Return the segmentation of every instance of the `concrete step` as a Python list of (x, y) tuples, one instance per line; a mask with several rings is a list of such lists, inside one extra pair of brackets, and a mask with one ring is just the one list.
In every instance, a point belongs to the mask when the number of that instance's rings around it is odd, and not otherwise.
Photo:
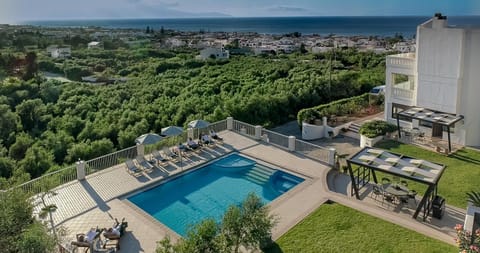
[(361, 125), (356, 123), (351, 123), (348, 128), (348, 131), (355, 132), (353, 133), (358, 133), (360, 129)]
[(246, 173), (244, 177), (246, 179), (254, 182), (260, 184), (264, 184), (268, 182), (271, 176), (274, 172), (275, 171), (267, 168), (262, 168), (254, 167)]

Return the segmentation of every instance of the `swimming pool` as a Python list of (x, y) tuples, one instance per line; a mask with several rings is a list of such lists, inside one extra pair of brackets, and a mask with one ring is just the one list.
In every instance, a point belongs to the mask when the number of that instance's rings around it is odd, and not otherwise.
[(239, 205), (249, 193), (254, 192), (266, 204), (270, 202), (305, 180), (304, 179), (291, 174), (262, 165), (251, 159), (235, 153), (200, 168), (159, 185), (155, 187), (126, 198), (131, 202), (180, 235), (184, 237), (190, 225), (197, 223), (207, 218), (213, 218), (219, 222), (227, 208), (232, 204)]

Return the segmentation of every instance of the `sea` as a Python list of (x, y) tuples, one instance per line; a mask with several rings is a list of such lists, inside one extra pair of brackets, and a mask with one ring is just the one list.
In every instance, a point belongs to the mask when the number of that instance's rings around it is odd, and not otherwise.
[[(147, 19), (101, 19), (79, 20), (49, 20), (24, 22), (23, 24), (52, 27), (91, 27), (118, 28), (146, 29), (147, 26), (157, 31), (162, 28), (179, 31), (206, 32), (255, 32), (261, 34), (285, 34), (297, 32), (306, 35), (316, 34), (323, 35), (332, 35), (330, 34), (350, 36), (356, 35), (375, 36), (388, 36), (401, 35), (407, 38), (414, 36), (418, 25), (430, 19), (432, 17), (422, 16), (383, 16), (379, 17), (367, 16), (356, 16), (354, 17), (249, 17), (191, 18)], [(448, 18), (448, 23), (452, 26), (463, 26), (467, 25), (480, 27), (480, 16), (453, 16)]]

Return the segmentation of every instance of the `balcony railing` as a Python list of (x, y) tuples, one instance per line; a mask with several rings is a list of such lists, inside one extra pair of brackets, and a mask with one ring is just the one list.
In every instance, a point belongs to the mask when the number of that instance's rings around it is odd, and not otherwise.
[(134, 159), (137, 155), (137, 147), (133, 146), (119, 151), (86, 161), (86, 176), (99, 171), (119, 164), (123, 162), (128, 159)]
[(289, 137), (285, 135), (272, 131), (264, 129), (262, 129), (262, 140), (265, 141), (266, 141), (271, 144), (283, 149), (288, 149), (289, 145)]
[(408, 53), (404, 54), (390, 55), (386, 57), (386, 65), (389, 66), (405, 67), (409, 68), (413, 68), (415, 64), (415, 54), (413, 53)]
[(76, 166), (72, 165), (63, 169), (49, 173), (14, 187), (10, 190), (21, 189), (28, 194), (34, 195), (47, 190), (64, 184), (73, 181), (77, 179), (77, 175)]
[(405, 99), (409, 99), (409, 100), (413, 99), (413, 94), (414, 94), (413, 90), (404, 89), (400, 88), (392, 88), (392, 96), (395, 98)]
[(250, 137), (255, 137), (255, 126), (252, 125), (247, 123), (236, 120), (233, 120), (233, 131), (239, 133), (243, 135), (246, 135)]
[(295, 151), (304, 155), (314, 160), (315, 160), (329, 164), (330, 154), (331, 150), (328, 149), (324, 147), (300, 140), (297, 139), (295, 142)]
[[(228, 129), (228, 124), (227, 119), (210, 124), (207, 128), (219, 132), (227, 130), (231, 130), (242, 135), (261, 141), (265, 141), (280, 148), (297, 152), (306, 156), (312, 159), (332, 165), (331, 160), (332, 151), (326, 148), (303, 141), (299, 140), (295, 141), (294, 149), (289, 144), (290, 138), (288, 136), (243, 122), (232, 119), (232, 129)], [(21, 189), (28, 193), (37, 194), (44, 191), (67, 183), (78, 179), (77, 176), (77, 169), (75, 165), (72, 165), (63, 169), (46, 174), (40, 177), (11, 188), (10, 190)], [(138, 150), (137, 146), (133, 146), (128, 148), (90, 160), (85, 162), (85, 175), (89, 175), (122, 163), (126, 160), (136, 158)], [(169, 138), (159, 144), (160, 146), (154, 145), (148, 145), (145, 149), (146, 154), (150, 153), (153, 149), (157, 149), (161, 146), (173, 145), (180, 141), (185, 141), (187, 137), (186, 130), (181, 136)]]

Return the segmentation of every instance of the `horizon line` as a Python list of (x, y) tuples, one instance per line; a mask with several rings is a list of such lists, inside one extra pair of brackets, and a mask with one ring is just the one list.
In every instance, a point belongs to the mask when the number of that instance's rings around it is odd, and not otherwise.
[[(435, 17), (432, 15), (325, 15), (321, 16), (317, 15), (307, 15), (303, 16), (209, 16), (187, 17), (97, 17), (75, 18), (61, 18), (45, 19), (23, 20), (19, 20), (15, 22), (30, 22), (53, 21), (81, 21), (94, 20), (92, 21), (101, 20), (131, 20), (140, 19), (147, 20), (170, 19), (224, 19), (247, 18), (320, 18), (343, 17), (393, 17)], [(480, 15), (448, 15), (447, 17), (480, 17)]]

